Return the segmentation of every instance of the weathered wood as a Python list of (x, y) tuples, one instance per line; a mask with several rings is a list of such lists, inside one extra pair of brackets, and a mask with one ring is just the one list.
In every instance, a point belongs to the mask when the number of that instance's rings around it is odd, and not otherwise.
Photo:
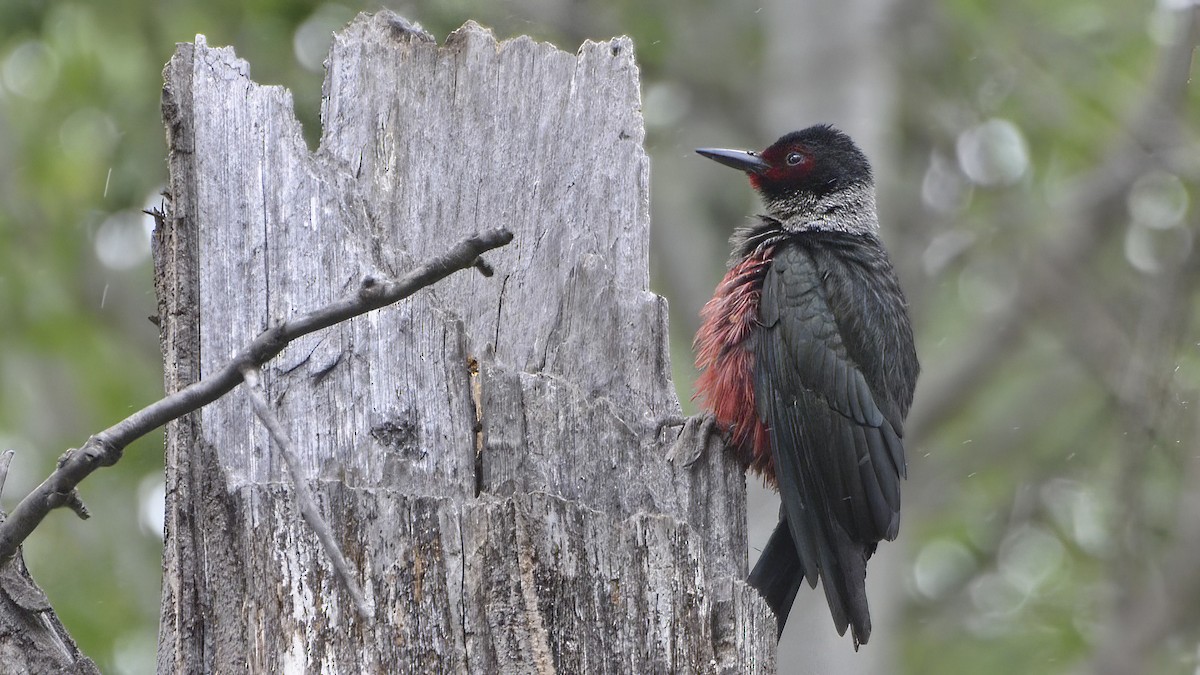
[[(99, 670), (91, 660), (82, 654), (52, 609), (43, 591), (35, 584), (19, 551), (12, 561), (0, 567), (0, 671), (8, 675), (35, 675), (43, 673), (77, 673), (81, 675), (99, 674)], [(5, 518), (0, 512), (0, 522)]]
[(334, 39), (324, 91), (322, 142), (315, 154), (306, 148), (286, 90), (257, 85), (230, 49), (210, 49), (202, 39), (181, 46), (165, 71), (164, 110), (170, 148), (171, 212), (154, 242), (168, 388), (173, 390), (210, 371), (269, 323), (340, 295), (366, 275), (395, 275), (473, 231), (503, 225), (515, 233), (514, 243), (488, 256), (497, 275), (457, 274), (401, 304), (298, 340), (263, 370), (263, 382), (304, 462), (318, 500), (375, 610), (375, 623), (362, 625), (293, 504), (282, 464), (240, 392), (168, 427), (168, 517), (159, 672), (350, 670), (375, 662), (390, 672), (436, 669), (457, 672), (763, 672), (773, 668), (774, 620), (745, 584), (744, 478), (723, 453), (709, 453), (692, 468), (672, 466), (664, 457), (676, 430), (660, 423), (679, 412), (666, 351), (666, 303), (648, 291), (648, 161), (643, 150), (637, 72), (629, 39), (585, 44), (575, 56), (526, 38), (501, 43), (470, 22), (440, 45), (392, 14), (360, 17)]

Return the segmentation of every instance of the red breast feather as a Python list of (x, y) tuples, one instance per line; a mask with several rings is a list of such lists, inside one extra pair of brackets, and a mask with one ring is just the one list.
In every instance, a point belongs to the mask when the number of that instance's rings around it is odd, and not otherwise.
[(697, 368), (701, 371), (695, 398), (701, 406), (712, 412), (721, 428), (730, 431), (732, 448), (743, 464), (761, 475), (767, 485), (775, 486), (775, 474), (767, 429), (757, 415), (752, 374), (754, 362), (754, 333), (759, 325), (758, 312), (762, 283), (774, 249), (768, 246), (759, 249), (733, 266), (718, 285), (713, 297), (700, 312), (702, 323), (694, 341)]

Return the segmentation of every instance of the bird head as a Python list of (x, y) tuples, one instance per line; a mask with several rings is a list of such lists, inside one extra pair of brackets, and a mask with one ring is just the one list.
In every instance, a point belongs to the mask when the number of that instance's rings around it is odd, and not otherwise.
[(761, 152), (710, 148), (697, 149), (698, 153), (720, 163), (746, 172), (752, 185), (763, 199), (769, 215), (793, 230), (869, 231), (877, 228), (874, 200), (874, 184), (869, 162), (849, 136), (828, 125), (817, 125), (785, 135)]

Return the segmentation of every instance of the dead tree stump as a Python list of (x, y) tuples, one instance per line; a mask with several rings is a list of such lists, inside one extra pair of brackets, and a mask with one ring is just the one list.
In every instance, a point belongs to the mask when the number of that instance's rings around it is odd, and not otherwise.
[(638, 74), (629, 39), (585, 44), (575, 56), (523, 37), (502, 43), (471, 22), (441, 44), (391, 13), (360, 17), (334, 39), (324, 89), (320, 148), (307, 148), (286, 89), (257, 85), (231, 49), (182, 43), (165, 71), (163, 103), (170, 153), (170, 207), (155, 250), (168, 390), (176, 390), (209, 372), (268, 325), (342, 295), (368, 276), (395, 276), (475, 231), (504, 225), (516, 235), (512, 244), (488, 256), (496, 276), (460, 273), (400, 304), (299, 339), (263, 369), (263, 383), (307, 468), (308, 479), (375, 612), (369, 625), (359, 620), (320, 547), (297, 514), (285, 468), (240, 390), (169, 426), (167, 446), (167, 526), (159, 672), (348, 672), (381, 664), (386, 672), (742, 673), (774, 670), (774, 621), (754, 590), (745, 585), (744, 479), (740, 468), (715, 451), (690, 468), (672, 465), (665, 456), (678, 428), (661, 424), (680, 410), (670, 377), (665, 301), (648, 291), (648, 160), (643, 149)]

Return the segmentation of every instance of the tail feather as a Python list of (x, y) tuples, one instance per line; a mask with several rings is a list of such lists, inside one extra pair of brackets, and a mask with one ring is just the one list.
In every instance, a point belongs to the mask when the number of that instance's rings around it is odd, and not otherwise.
[(849, 625), (856, 650), (868, 641), (871, 631), (871, 623), (865, 590), (866, 562), (875, 546), (865, 547), (860, 543), (854, 542), (835, 524), (830, 524), (831, 536), (827, 546), (822, 548), (822, 567), (820, 574), (827, 601), (831, 609), (839, 635), (843, 635)]
[(850, 627), (856, 649), (868, 641), (872, 630), (865, 590), (866, 563), (875, 548), (851, 541), (836, 525), (832, 526), (818, 552), (819, 569), (815, 571), (806, 570), (797, 551), (788, 521), (781, 518), (747, 581), (760, 592), (777, 617), (778, 631), (782, 633), (799, 588), (807, 577), (811, 579), (820, 578), (836, 629), (841, 636)]
[(806, 572), (798, 554), (786, 522), (781, 520), (768, 541), (747, 580), (750, 585), (756, 588), (776, 615), (778, 632), (782, 634), (791, 608), (798, 591), (806, 576)]

